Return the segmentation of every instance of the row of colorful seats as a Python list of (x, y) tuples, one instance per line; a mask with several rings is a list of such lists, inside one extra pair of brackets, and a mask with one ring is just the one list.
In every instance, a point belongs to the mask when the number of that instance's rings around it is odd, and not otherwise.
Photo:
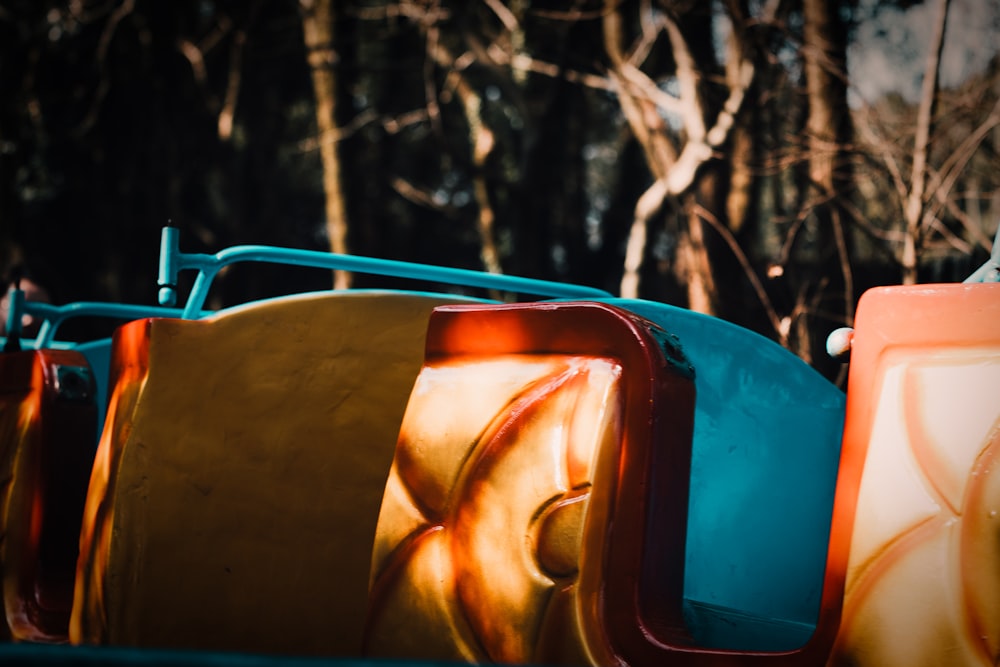
[[(116, 661), (238, 662), (247, 655), (518, 664), (631, 665), (784, 663), (797, 665), (994, 664), (1000, 652), (999, 488), (992, 460), (1000, 443), (1000, 404), (993, 395), (1000, 377), (1000, 285), (979, 283), (873, 289), (859, 302), (846, 395), (773, 341), (723, 321), (659, 303), (619, 299), (588, 288), (356, 258), (256, 246), (231, 248), (213, 256), (180, 254), (175, 230), (164, 230), (160, 276), (162, 309), (171, 306), (179, 270), (200, 271), (184, 309), (148, 311), (91, 347), (108, 349), (106, 367), (76, 350), (34, 349), (0, 354), (0, 466), (5, 466), (2, 567), (5, 616), (14, 641), (0, 648), (19, 660), (87, 659), (99, 645)], [(442, 293), (356, 290), (293, 295), (208, 313), (202, 310), (214, 274), (232, 261), (271, 261), (384, 273), (545, 297), (542, 301), (503, 303)]]

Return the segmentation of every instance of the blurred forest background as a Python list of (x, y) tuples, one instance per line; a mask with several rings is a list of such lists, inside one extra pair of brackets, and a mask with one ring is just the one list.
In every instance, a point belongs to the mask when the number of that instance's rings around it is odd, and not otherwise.
[[(165, 223), (180, 227), (183, 251), (212, 253), (235, 243), (261, 243), (351, 253), (575, 282), (716, 314), (777, 340), (833, 378), (840, 370), (821, 350), (830, 330), (851, 323), (857, 298), (871, 285), (962, 280), (987, 258), (1000, 215), (1000, 0), (396, 0), (0, 0), (0, 269), (25, 263), (58, 302), (86, 299), (155, 304), (159, 233)], [(328, 271), (237, 266), (217, 279), (210, 307), (334, 283)], [(382, 286), (377, 277), (339, 275), (337, 285)]]

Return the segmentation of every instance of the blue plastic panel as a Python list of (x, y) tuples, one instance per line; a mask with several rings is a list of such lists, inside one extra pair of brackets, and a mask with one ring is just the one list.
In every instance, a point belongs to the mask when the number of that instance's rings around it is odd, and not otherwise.
[(845, 394), (796, 356), (765, 337), (722, 320), (664, 304), (638, 300), (613, 299), (606, 301), (640, 314), (679, 337), (684, 353), (695, 369), (696, 400), (685, 579), (686, 618), (699, 646), (782, 651), (802, 646), (815, 627), (821, 597), (845, 409)]

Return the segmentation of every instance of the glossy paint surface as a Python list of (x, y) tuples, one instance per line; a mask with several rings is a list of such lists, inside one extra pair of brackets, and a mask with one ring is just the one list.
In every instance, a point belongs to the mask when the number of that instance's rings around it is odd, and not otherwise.
[(789, 351), (753, 332), (724, 321), (668, 305), (643, 301), (613, 300), (616, 304), (651, 320), (677, 336), (684, 353), (694, 367), (697, 392), (692, 450), (691, 494), (686, 546), (684, 594), (688, 620), (698, 648), (775, 652), (799, 649), (811, 638), (819, 613), (845, 406), (845, 394)]
[(368, 570), (376, 517), (407, 397), (420, 367), (427, 320), (433, 306), (461, 300), (394, 294), (324, 293), (250, 304), (204, 320), (141, 319), (118, 330), (111, 364), (116, 378), (89, 492), (72, 625), (73, 642), (312, 655), (358, 655), (367, 594)]
[(1000, 442), (1000, 285), (993, 283), (882, 288), (866, 293), (859, 305), (852, 350), (847, 424), (830, 555), (831, 567), (845, 579), (842, 621), (831, 665), (994, 665), (1000, 657), (1000, 481), (997, 470)]
[(16, 640), (65, 641), (68, 631), (79, 531), (87, 482), (93, 457), (93, 433), (96, 427), (95, 388), (85, 357), (74, 351), (28, 351), (0, 353), (0, 546), (0, 558), (5, 622), (3, 631)]
[[(593, 303), (441, 308), (431, 318), (426, 359), (408, 404), (379, 520), (373, 556), (371, 599), (364, 646), (368, 655), (517, 663), (614, 664), (624, 659), (618, 628), (683, 633), (680, 601), (682, 552), (671, 548), (684, 543), (691, 420), (694, 400), (690, 369), (666, 334), (619, 309)], [(637, 605), (639, 585), (658, 590), (658, 604)], [(672, 557), (647, 573), (649, 551)]]

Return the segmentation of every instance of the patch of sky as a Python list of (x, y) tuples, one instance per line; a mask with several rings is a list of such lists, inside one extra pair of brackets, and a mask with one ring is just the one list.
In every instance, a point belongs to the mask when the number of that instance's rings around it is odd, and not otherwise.
[[(858, 9), (859, 22), (848, 49), (848, 73), (853, 84), (850, 101), (855, 107), (863, 102), (872, 103), (889, 93), (895, 93), (914, 104), (919, 98), (926, 58), (934, 26), (936, 6), (927, 0), (904, 9), (885, 5), (875, 0), (861, 0)], [(1000, 41), (997, 37), (1000, 26), (1000, 0), (950, 0), (940, 66), (940, 86), (946, 88), (958, 86), (971, 77), (982, 73), (1000, 50)]]
[[(683, 120), (680, 115), (676, 113), (663, 108), (659, 106), (659, 116), (666, 122), (670, 129), (676, 132), (683, 129)], [(679, 98), (680, 94), (679, 82), (676, 76), (669, 76), (660, 80), (657, 84), (658, 88), (675, 98)]]

